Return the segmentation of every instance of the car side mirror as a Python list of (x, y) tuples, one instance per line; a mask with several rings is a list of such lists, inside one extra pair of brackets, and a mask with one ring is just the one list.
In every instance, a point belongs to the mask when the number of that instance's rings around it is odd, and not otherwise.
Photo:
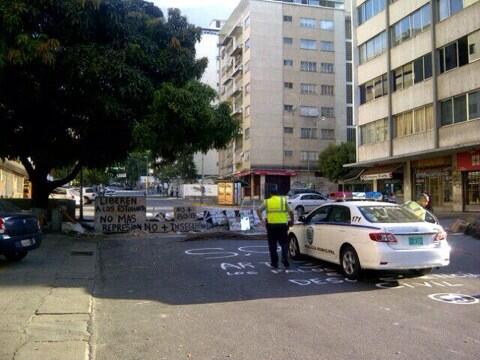
[(302, 216), (299, 216), (298, 221), (304, 223), (306, 222), (306, 217), (304, 215), (300, 215)]

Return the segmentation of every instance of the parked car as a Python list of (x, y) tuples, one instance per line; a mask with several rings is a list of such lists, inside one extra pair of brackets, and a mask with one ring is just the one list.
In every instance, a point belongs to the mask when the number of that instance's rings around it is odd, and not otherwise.
[(413, 272), (419, 275), (427, 274), (435, 267), (443, 267), (449, 265), (451, 249), (447, 241), (447, 234), (431, 214), (423, 221), (402, 206), (384, 202), (362, 201), (346, 201), (326, 204), (317, 208), (305, 217), (300, 217), (299, 222), (289, 229), (289, 250), (291, 258), (298, 259), (302, 254), (340, 265), (345, 276), (350, 279), (358, 279), (364, 269), (379, 270), (399, 270)]
[(299, 194), (314, 194), (323, 195), (322, 193), (315, 190), (310, 189), (306, 188), (294, 188), (296, 189), (292, 189), (287, 193), (287, 197), (294, 197)]
[(300, 216), (311, 211), (319, 206), (329, 202), (328, 198), (320, 194), (312, 193), (308, 193), (306, 194), (302, 193), (287, 199), (287, 202), (290, 208), (296, 212), (298, 216)]
[(68, 188), (60, 187), (53, 190), (49, 197), (53, 199), (63, 199), (74, 200), (77, 207), (80, 205), (80, 195), (79, 191), (78, 191), (73, 188)]
[(96, 197), (97, 197), (97, 193), (94, 188), (88, 187), (84, 188), (83, 189), (83, 195), (84, 201), (86, 204), (94, 202)]
[(40, 226), (37, 218), (30, 213), (22, 211), (5, 200), (0, 200), (0, 254), (4, 255), (9, 261), (20, 261), (26, 256), (28, 252), (39, 247), (42, 240), (42, 235)]

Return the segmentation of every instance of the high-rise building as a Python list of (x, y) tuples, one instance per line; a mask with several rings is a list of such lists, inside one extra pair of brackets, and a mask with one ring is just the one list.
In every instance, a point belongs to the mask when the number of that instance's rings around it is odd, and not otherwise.
[[(225, 21), (216, 19), (211, 21), (208, 27), (202, 28), (202, 39), (196, 46), (196, 52), (197, 58), (208, 58), (208, 65), (201, 79), (202, 82), (210, 86), (218, 92), (218, 46), (219, 32)], [(194, 154), (194, 162), (198, 175), (209, 178), (217, 178), (219, 173), (218, 168), (218, 151), (213, 149), (205, 153), (201, 153), (201, 152)]]
[(371, 181), (374, 189), (383, 192), (396, 194), (399, 200), (410, 200), (424, 191), (431, 196), (434, 209), (447, 211), (480, 210), (480, 60), (480, 0), (355, 0), (352, 7), (355, 50), (355, 113), (358, 126), (357, 153), (357, 165), (367, 168), (361, 176), (364, 181)]
[[(318, 154), (330, 144), (347, 141), (347, 126), (350, 141), (355, 139), (352, 116), (352, 100), (351, 39), (347, 39), (350, 33), (350, 16), (345, 10), (344, 1), (316, 1), (312, 0), (292, 1), (242, 0), (220, 31), (219, 60), (219, 74), (220, 100), (232, 103), (232, 114), (240, 121), (242, 131), (229, 147), (219, 153), (219, 166), (220, 176), (240, 179), (248, 185), (244, 192), (245, 197), (263, 198), (269, 188), (275, 188), (284, 194), (292, 187), (313, 185), (320, 191), (330, 191), (336, 187), (317, 172)], [(347, 106), (347, 97), (351, 102)]]

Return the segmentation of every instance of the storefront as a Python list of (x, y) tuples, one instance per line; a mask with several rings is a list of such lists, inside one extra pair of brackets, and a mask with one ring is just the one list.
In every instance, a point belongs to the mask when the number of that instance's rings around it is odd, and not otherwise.
[(417, 198), (421, 193), (426, 193), (430, 196), (432, 205), (434, 210), (447, 211), (453, 211), (453, 195), (452, 172), (452, 157), (450, 156), (421, 160), (412, 162), (413, 177), (415, 186), (414, 191), (414, 197)]
[(475, 151), (465, 152), (457, 154), (457, 169), (461, 172), (462, 176), (463, 202), (465, 211), (480, 211), (480, 149)]
[(280, 170), (271, 169), (273, 170), (265, 169), (257, 169), (237, 174), (234, 177), (248, 185), (244, 188), (243, 197), (246, 198), (262, 199), (272, 190), (276, 190), (279, 194), (284, 195), (290, 190), (290, 186), (291, 178), (298, 174), (294, 171), (278, 169)]
[(390, 165), (366, 169), (360, 177), (361, 181), (373, 181), (373, 191), (377, 191), (390, 198), (394, 199), (398, 203), (402, 203), (404, 200), (404, 192), (403, 185), (404, 175), (403, 164), (394, 164)]

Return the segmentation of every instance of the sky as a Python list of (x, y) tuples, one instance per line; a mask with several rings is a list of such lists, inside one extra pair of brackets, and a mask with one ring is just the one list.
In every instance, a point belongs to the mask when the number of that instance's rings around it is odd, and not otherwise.
[(217, 19), (226, 20), (241, 0), (150, 0), (163, 10), (173, 7), (180, 9), (184, 15), (186, 15), (190, 23), (192, 23), (198, 26), (204, 27), (208, 26), (212, 19)]

